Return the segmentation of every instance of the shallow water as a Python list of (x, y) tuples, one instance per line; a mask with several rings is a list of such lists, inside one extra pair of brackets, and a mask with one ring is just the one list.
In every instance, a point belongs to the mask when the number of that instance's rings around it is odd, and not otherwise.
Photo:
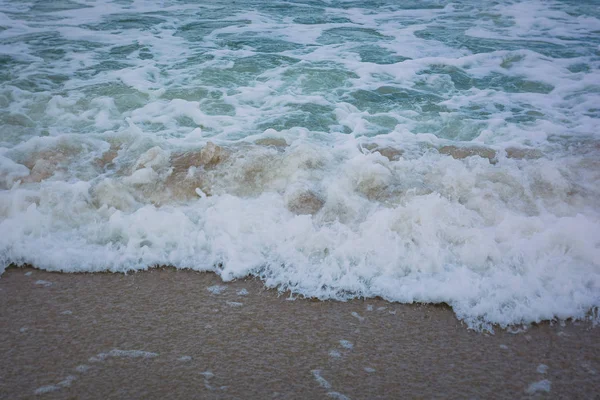
[(246, 1), (0, 2), (0, 271), (12, 263), (59, 271), (128, 271), (162, 265), (216, 271), (225, 281), (253, 274), (272, 286), (323, 299), (379, 296), (392, 301), (448, 303), (469, 326), (477, 328), (553, 319), (583, 318), (600, 304), (600, 143), (597, 138), (600, 118), (600, 13), (594, 2), (460, 2)]

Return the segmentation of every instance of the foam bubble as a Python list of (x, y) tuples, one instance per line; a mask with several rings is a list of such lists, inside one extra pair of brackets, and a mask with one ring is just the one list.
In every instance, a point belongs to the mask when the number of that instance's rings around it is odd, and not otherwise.
[(158, 353), (151, 352), (138, 350), (129, 350), (113, 349), (106, 353), (100, 353), (94, 356), (89, 359), (90, 362), (97, 362), (106, 360), (108, 358), (153, 358), (158, 356)]
[(213, 294), (218, 295), (223, 293), (227, 288), (226, 286), (220, 285), (215, 285), (207, 288), (207, 290)]
[(346, 349), (351, 349), (353, 348), (353, 344), (350, 341), (346, 340), (340, 340), (339, 342), (342, 347)]
[(541, 392), (550, 392), (551, 388), (551, 383), (549, 380), (545, 379), (540, 381), (530, 384), (526, 390), (526, 393), (531, 394), (533, 394)]
[(43, 394), (55, 391), (60, 390), (61, 387), (57, 385), (48, 385), (36, 389), (34, 392), (34, 394)]
[(321, 370), (312, 370), (311, 373), (312, 373), (314, 378), (318, 384), (322, 387), (326, 389), (330, 389), (331, 388), (331, 384), (321, 376)]
[(364, 321), (365, 318), (361, 316), (356, 312), (351, 312), (351, 315), (360, 321), (360, 322)]
[(327, 392), (327, 396), (335, 399), (342, 400), (349, 400), (350, 398), (343, 394), (338, 392), (330, 391), (332, 392)]
[(80, 373), (84, 373), (88, 371), (91, 367), (87, 365), (83, 364), (82, 364), (75, 367), (75, 370)]
[(329, 353), (329, 356), (333, 358), (339, 358), (341, 357), (341, 353), (339, 351), (335, 350), (331, 350)]

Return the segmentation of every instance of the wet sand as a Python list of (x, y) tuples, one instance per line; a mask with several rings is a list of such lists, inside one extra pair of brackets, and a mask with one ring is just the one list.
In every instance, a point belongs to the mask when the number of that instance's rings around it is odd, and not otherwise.
[(145, 399), (179, 398), (216, 399), (289, 399), (318, 398), (385, 399), (418, 398), (552, 398), (587, 399), (600, 398), (600, 328), (593, 328), (590, 323), (538, 324), (516, 334), (498, 329), (494, 335), (472, 332), (445, 306), (396, 304), (376, 299), (342, 302), (295, 299), (264, 288), (261, 282), (251, 279), (224, 284), (215, 274), (162, 269), (130, 274), (72, 274), (50, 273), (28, 268), (9, 268), (0, 278), (0, 399), (38, 398), (51, 399), (77, 398), (104, 399), (114, 398)]

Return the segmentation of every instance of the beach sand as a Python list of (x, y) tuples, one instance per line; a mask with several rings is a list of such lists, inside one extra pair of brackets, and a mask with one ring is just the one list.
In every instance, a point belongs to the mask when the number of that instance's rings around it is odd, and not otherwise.
[(343, 302), (291, 298), (274, 290), (267, 290), (261, 282), (253, 279), (224, 283), (214, 274), (164, 268), (129, 274), (79, 274), (51, 273), (29, 268), (9, 268), (0, 278), (0, 395), (4, 399), (35, 398), (152, 399), (173, 398), (274, 399), (332, 398), (345, 399), (468, 398), (600, 398), (600, 328), (593, 328), (589, 322), (541, 323), (516, 334), (498, 328), (494, 334), (473, 332), (460, 322), (449, 307), (430, 305), (404, 305), (373, 298)]

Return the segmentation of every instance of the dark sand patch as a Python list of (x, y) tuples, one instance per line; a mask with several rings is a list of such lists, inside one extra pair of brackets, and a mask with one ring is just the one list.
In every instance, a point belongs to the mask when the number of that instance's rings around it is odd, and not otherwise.
[[(406, 398), (593, 398), (600, 392), (600, 330), (587, 323), (541, 324), (515, 335), (503, 330), (491, 335), (470, 331), (444, 306), (397, 304), (375, 299), (340, 302), (299, 299), (292, 301), (252, 279), (225, 284), (214, 274), (162, 269), (130, 274), (59, 274), (24, 268), (8, 268), (0, 280), (0, 398), (99, 398), (159, 399), (166, 398), (230, 399), (303, 398), (399, 399)], [(39, 286), (38, 280), (52, 283)]]

